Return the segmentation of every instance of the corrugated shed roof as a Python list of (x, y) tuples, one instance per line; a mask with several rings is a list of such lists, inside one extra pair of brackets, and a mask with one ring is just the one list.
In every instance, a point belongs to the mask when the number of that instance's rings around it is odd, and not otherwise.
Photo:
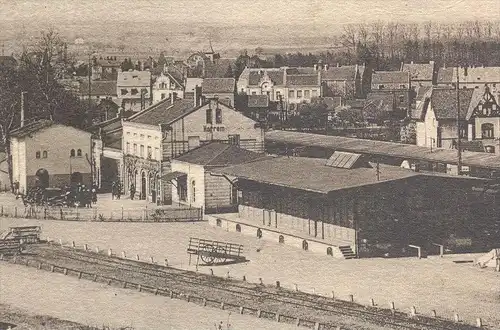
[[(456, 90), (452, 89), (433, 89), (431, 96), (431, 105), (437, 119), (452, 119), (457, 118), (457, 105)], [(465, 119), (468, 112), (469, 106), (471, 102), (472, 96), (474, 89), (459, 89), (460, 107), (460, 117)]]
[[(456, 150), (448, 149), (434, 149), (413, 145), (363, 139), (349, 138), (337, 136), (329, 136), (316, 134), (287, 131), (267, 131), (265, 135), (266, 140), (275, 142), (296, 144), (306, 146), (322, 147), (324, 148), (373, 155), (377, 155), (416, 160), (440, 162), (450, 164), (457, 164), (457, 154)], [(500, 169), (500, 156), (493, 154), (467, 151), (462, 153), (462, 157), (463, 165), (495, 169)]]
[(248, 95), (248, 101), (247, 106), (250, 108), (264, 108), (269, 106), (269, 99), (268, 95)]
[[(91, 82), (90, 89), (91, 95), (96, 96), (117, 96), (117, 81), (101, 81), (97, 80)], [(79, 94), (84, 96), (88, 95), (89, 89), (89, 85), (88, 81), (83, 81), (80, 83)]]
[(141, 71), (134, 70), (134, 71), (118, 72), (117, 85), (120, 87), (149, 87), (151, 84), (151, 71)]
[(201, 86), (202, 88), (202, 93), (234, 93), (235, 89), (235, 84), (236, 82), (234, 78), (204, 78)]
[(175, 159), (184, 162), (206, 166), (226, 166), (240, 164), (252, 161), (264, 157), (264, 155), (260, 154), (229, 144), (217, 142), (213, 142), (194, 149)]
[(413, 63), (407, 64), (403, 63), (401, 70), (401, 71), (405, 72), (409, 72), (412, 80), (419, 80), (432, 81), (434, 76), (434, 63), (422, 63), (424, 64), (417, 63)]
[(290, 75), (287, 74), (286, 79), (286, 85), (289, 86), (319, 86), (320, 84), (320, 79), (318, 75), (316, 74), (308, 75), (310, 74)]
[(49, 127), (53, 125), (54, 123), (53, 121), (44, 119), (32, 122), (16, 129), (11, 131), (11, 133), (10, 133), (12, 137), (24, 137), (37, 132), (41, 130)]
[(266, 158), (248, 163), (212, 170), (212, 172), (219, 174), (223, 174), (267, 184), (292, 188), (326, 194), (332, 191), (377, 184), (384, 182), (403, 179), (419, 175), (413, 171), (392, 166), (380, 165), (380, 176), (378, 181), (377, 176), (376, 169), (372, 168), (357, 168), (351, 169), (337, 168), (325, 165), (325, 159), (298, 157), (266, 157)]
[(195, 107), (192, 99), (180, 99), (171, 104), (171, 99), (165, 99), (128, 118), (127, 121), (155, 126), (162, 124), (167, 124), (171, 123), (185, 115), (190, 113), (200, 107)]
[(408, 84), (409, 80), (409, 73), (407, 72), (395, 71), (379, 71), (372, 74), (372, 84), (396, 83), (404, 84)]

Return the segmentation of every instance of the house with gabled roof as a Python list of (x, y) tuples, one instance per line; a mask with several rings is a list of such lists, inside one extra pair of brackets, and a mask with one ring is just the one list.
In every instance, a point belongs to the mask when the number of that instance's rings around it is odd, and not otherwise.
[(448, 88), (434, 88), (429, 91), (424, 100), (413, 113), (413, 118), (416, 122), (416, 139), (417, 145), (433, 148), (443, 148), (447, 149), (456, 148), (458, 136), (458, 131), (457, 118), (460, 118), (460, 137), (467, 141), (468, 131), (468, 121), (466, 117), (473, 98), (474, 89), (459, 89), (460, 110), (458, 110), (457, 101), (457, 90)]
[(38, 120), (25, 124), (10, 132), (11, 138), (10, 144), (12, 161), (12, 176), (13, 182), (18, 182), (20, 193), (26, 193), (29, 188), (39, 184), (45, 187), (59, 187), (76, 183), (93, 184), (94, 169), (99, 166), (98, 159), (94, 163), (91, 137), (91, 133), (69, 126), (59, 124), (49, 120)]
[(118, 73), (117, 86), (117, 90), (118, 100), (120, 104), (125, 111), (139, 111), (146, 108), (151, 102), (152, 89), (151, 72), (147, 71), (143, 71), (131, 70), (132, 71), (120, 72)]
[(242, 148), (257, 152), (263, 152), (264, 131), (257, 122), (245, 116), (240, 112), (217, 99), (206, 100), (196, 93), (194, 99), (165, 99), (122, 121), (123, 129), (124, 186), (128, 192), (133, 183), (140, 198), (156, 202), (171, 202), (171, 188), (168, 180), (162, 179), (164, 175), (171, 172), (171, 160), (199, 146), (212, 141), (216, 141), (238, 145)]
[(266, 156), (261, 153), (256, 153), (239, 147), (235, 145), (217, 142), (209, 142), (209, 143), (196, 148), (172, 160), (171, 166), (172, 172), (168, 174), (168, 178), (172, 183), (172, 198), (173, 202), (203, 208), (206, 213), (213, 213), (226, 212), (229, 210), (237, 210), (237, 203), (238, 199), (236, 186), (232, 185), (225, 177), (211, 175), (211, 170), (222, 167), (235, 165), (252, 162)]
[(413, 86), (420, 87), (427, 86), (432, 86), (436, 84), (437, 78), (437, 73), (436, 66), (434, 61), (430, 61), (429, 63), (414, 63), (412, 60), (409, 64), (402, 62), (400, 70), (402, 72), (408, 72)]
[(208, 98), (217, 98), (221, 102), (223, 102), (230, 106), (234, 106), (235, 90), (236, 86), (236, 82), (234, 78), (204, 78), (201, 84), (201, 89), (203, 97)]
[(185, 88), (183, 78), (181, 74), (176, 71), (167, 69), (169, 67), (165, 67), (166, 71), (162, 71), (158, 77), (156, 77), (152, 87), (152, 95), (153, 103), (156, 103), (164, 99), (173, 97), (175, 92), (175, 97), (184, 98), (184, 92)]

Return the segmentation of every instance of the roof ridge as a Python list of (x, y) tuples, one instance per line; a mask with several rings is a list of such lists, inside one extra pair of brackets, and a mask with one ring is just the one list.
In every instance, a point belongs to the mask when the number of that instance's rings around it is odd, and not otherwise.
[[(208, 161), (207, 160), (206, 165), (210, 165), (211, 162), (215, 160), (215, 159), (221, 155), (231, 147), (231, 144), (227, 144), (222, 150)], [(216, 141), (212, 141), (211, 143), (217, 143)]]
[[(160, 101), (146, 108), (131, 116), (127, 118), (124, 118), (124, 120), (129, 121), (138, 117), (144, 114), (167, 102), (167, 101), (171, 102), (169, 97), (165, 99)], [(169, 104), (171, 105), (166, 108), (167, 109), (171, 108), (174, 104)]]

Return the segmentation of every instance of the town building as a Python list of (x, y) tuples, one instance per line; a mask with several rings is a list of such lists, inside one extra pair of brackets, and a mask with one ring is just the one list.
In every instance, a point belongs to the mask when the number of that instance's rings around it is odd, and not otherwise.
[(475, 238), (474, 229), (480, 227), (471, 211), (468, 196), (475, 184), (482, 184), (483, 180), (446, 176), (426, 175), (398, 167), (368, 163), (362, 155), (336, 151), (328, 160), (302, 157), (270, 157), (243, 164), (213, 169), (212, 174), (236, 178), (234, 182), (240, 194), (238, 214), (221, 214), (207, 217), (211, 223), (231, 231), (239, 231), (267, 240), (294, 245), (303, 249), (339, 258), (391, 255), (408, 249), (409, 243), (428, 248), (434, 243), (450, 246), (454, 237)]
[(416, 145), (432, 148), (442, 148), (449, 149), (457, 147), (458, 131), (457, 119), (460, 118), (460, 137), (467, 141), (468, 131), (468, 123), (466, 118), (472, 99), (474, 89), (459, 89), (460, 107), (460, 112), (457, 114), (457, 90), (448, 88), (443, 89), (435, 88), (431, 91), (429, 96), (417, 110), (416, 115), (413, 119), (416, 121)]
[(197, 86), (200, 90), (198, 94), (196, 95), (201, 95), (201, 87), (203, 80), (203, 78), (186, 78), (185, 83), (184, 98), (194, 99), (194, 96), (196, 92), (196, 91)]
[(98, 162), (93, 160), (91, 133), (72, 127), (54, 123), (48, 120), (39, 120), (22, 126), (11, 132), (11, 148), (13, 176), (13, 182), (18, 182), (20, 191), (26, 193), (28, 188), (33, 187), (37, 179), (37, 172), (44, 186), (60, 187), (76, 182), (80, 182), (89, 185), (93, 182), (94, 167), (99, 166)]
[(365, 74), (369, 74), (370, 70), (366, 70), (365, 66), (352, 65), (350, 66), (331, 66), (318, 64), (313, 68), (321, 70), (321, 79), (323, 86), (323, 96), (340, 97), (344, 100), (349, 99), (360, 98), (366, 95), (369, 90), (369, 84), (367, 87), (366, 82)]
[(232, 107), (234, 106), (235, 95), (235, 91), (236, 83), (234, 78), (204, 78), (201, 85), (202, 95), (205, 99), (216, 98), (220, 101)]
[(143, 71), (131, 70), (133, 71), (120, 72), (118, 73), (117, 84), (117, 93), (119, 105), (126, 111), (140, 111), (150, 105), (152, 100), (152, 90), (151, 73), (148, 71)]
[(174, 92), (177, 98), (184, 98), (184, 89), (185, 89), (182, 75), (178, 74), (174, 71), (167, 71), (161, 73), (156, 79), (153, 84), (152, 92), (153, 94), (153, 103), (156, 103), (164, 99), (173, 97)]
[(128, 193), (131, 184), (134, 184), (140, 198), (156, 201), (159, 194), (162, 202), (169, 203), (171, 199), (171, 188), (168, 181), (160, 180), (163, 175), (171, 172), (170, 161), (192, 149), (211, 141), (218, 141), (236, 144), (245, 149), (257, 152), (262, 152), (264, 147), (264, 132), (258, 123), (244, 115), (235, 109), (215, 99), (204, 101), (198, 93), (193, 99), (163, 100), (132, 116), (122, 121), (123, 130), (124, 183)]
[(441, 86), (455, 86), (457, 79), (457, 71), (460, 88), (482, 88), (486, 85), (490, 88), (490, 92), (494, 95), (500, 93), (500, 67), (463, 67), (459, 68), (455, 67), (449, 67), (445, 68), (440, 68), (438, 74), (437, 84)]
[(497, 98), (493, 95), (488, 87), (483, 88), (485, 89), (474, 89), (474, 94), (466, 118), (469, 123), (468, 126), (468, 141), (480, 141), (486, 152), (500, 154), (500, 109)]
[(105, 81), (101, 80), (91, 81), (90, 86), (90, 91), (89, 90), (89, 84), (88, 80), (81, 80), (79, 87), (78, 95), (81, 100), (88, 100), (89, 96), (89, 91), (91, 100), (95, 103), (99, 103), (102, 99), (107, 99), (119, 104), (118, 96), (117, 91), (117, 81)]
[(240, 148), (236, 145), (217, 142), (211, 142), (192, 150), (172, 160), (171, 165), (172, 172), (168, 174), (168, 178), (172, 183), (172, 199), (173, 203), (185, 204), (194, 207), (202, 208), (205, 213), (226, 213), (237, 210), (237, 191), (234, 186), (224, 177), (211, 174), (211, 170), (226, 166), (236, 165), (253, 161), (260, 158), (264, 157), (264, 155)]
[(111, 80), (116, 81), (118, 77), (118, 73), (122, 71), (121, 68), (121, 62), (114, 57), (108, 56), (104, 58), (95, 59), (92, 65), (92, 80)]
[(412, 82), (412, 86), (419, 87), (427, 87), (431, 86), (436, 85), (437, 81), (437, 68), (434, 61), (430, 61), (429, 63), (414, 63), (412, 60), (410, 64), (406, 64), (402, 61), (400, 71), (403, 72), (407, 72), (410, 74), (410, 78)]

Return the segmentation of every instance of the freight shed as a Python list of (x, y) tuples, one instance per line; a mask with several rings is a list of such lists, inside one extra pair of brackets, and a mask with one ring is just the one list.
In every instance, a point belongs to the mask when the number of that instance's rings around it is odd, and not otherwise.
[[(391, 255), (408, 253), (408, 244), (423, 246), (429, 251), (439, 251), (432, 243), (438, 243), (455, 250), (464, 245), (469, 249), (484, 242), (478, 229), (489, 226), (474, 216), (473, 206), (477, 196), (472, 188), (483, 184), (482, 179), (477, 179), (443, 175), (427, 175), (398, 167), (368, 163), (362, 155), (337, 152), (329, 159), (297, 157), (271, 157), (249, 163), (213, 170), (212, 174), (238, 178), (234, 183), (239, 191), (239, 212), (237, 217), (228, 215), (232, 219), (226, 225), (242, 232), (242, 226), (253, 226), (258, 237), (264, 237), (269, 230), (274, 237), (279, 233), (279, 240), (284, 241), (288, 236), (295, 241), (302, 239), (305, 250), (312, 242), (324, 253), (331, 254), (331, 249), (340, 249), (343, 255), (350, 254), (348, 248), (357, 256)], [(216, 225), (221, 225), (223, 215)]]

